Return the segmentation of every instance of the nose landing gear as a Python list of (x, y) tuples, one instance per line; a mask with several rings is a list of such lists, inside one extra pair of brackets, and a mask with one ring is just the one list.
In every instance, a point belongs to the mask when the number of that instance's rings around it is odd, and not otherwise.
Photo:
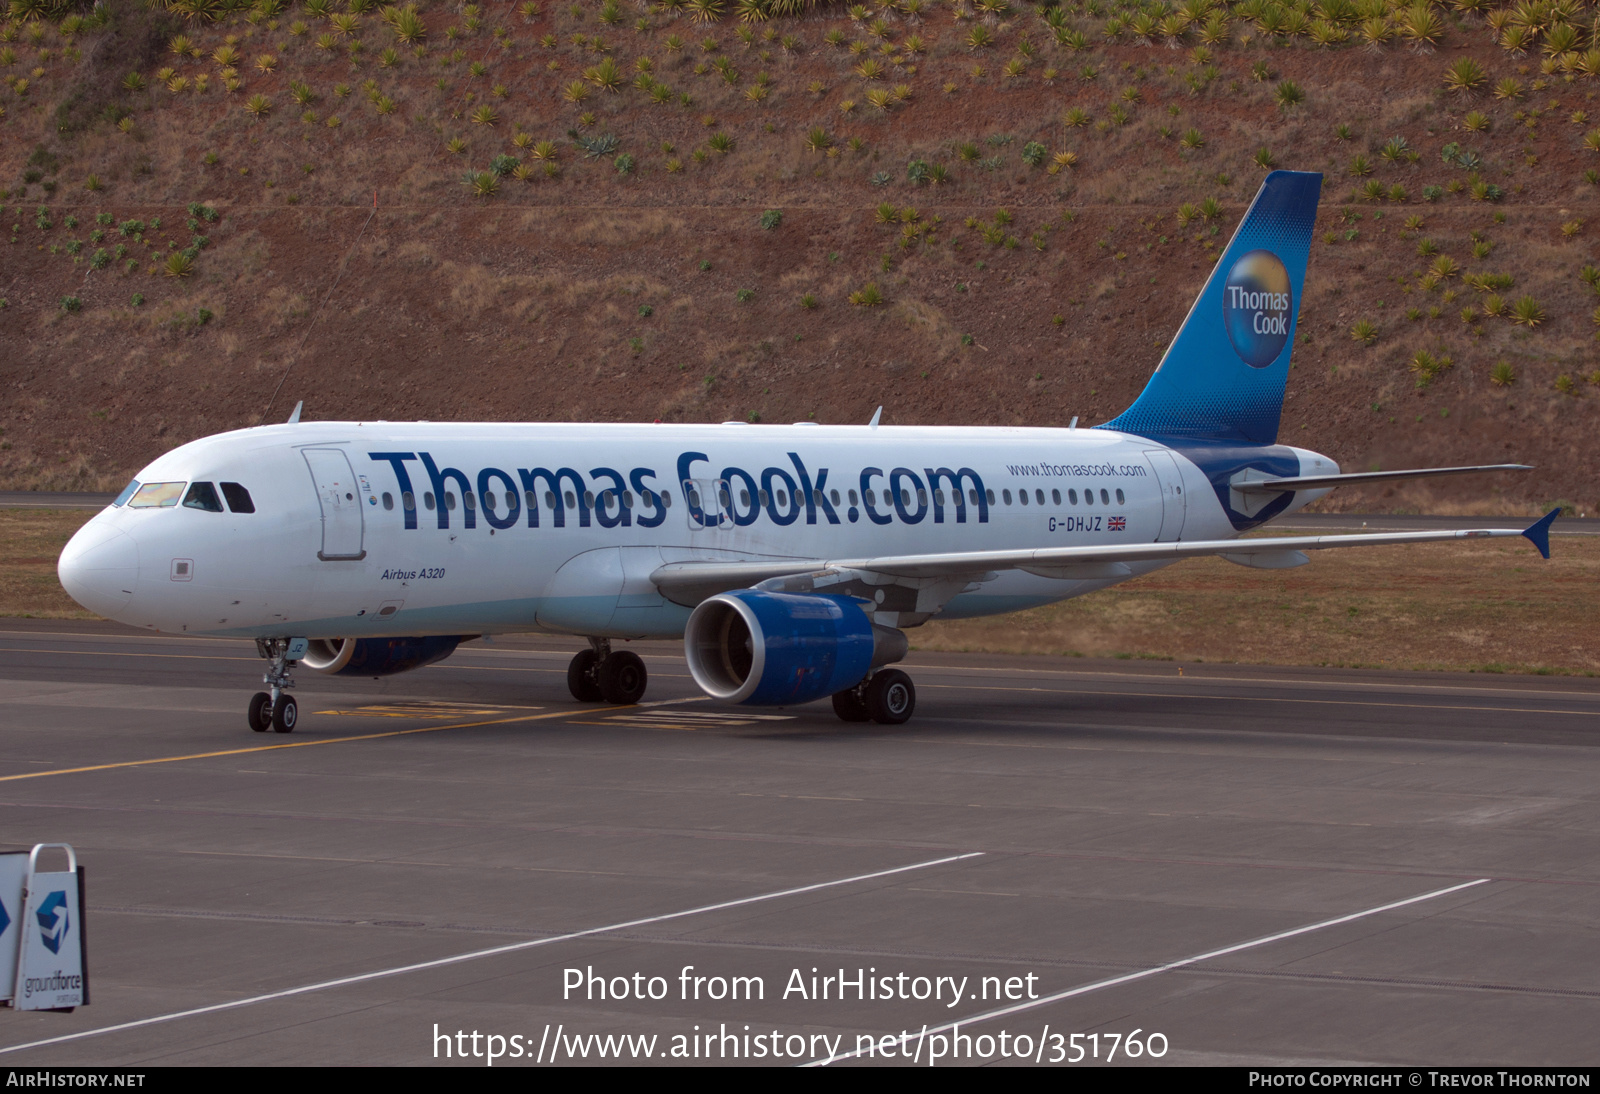
[(289, 673), (299, 656), (291, 657), (291, 653), (303, 654), (306, 644), (304, 639), (273, 638), (269, 639), (257, 638), (256, 643), (259, 656), (270, 660), (270, 665), (262, 680), (271, 690), (253, 694), (248, 707), (248, 723), (254, 732), (266, 732), (269, 728), (275, 732), (284, 734), (292, 732), (298, 720), (297, 702), (286, 690), (295, 684)]
[(615, 705), (632, 705), (641, 701), (647, 689), (648, 677), (644, 663), (637, 654), (626, 650), (612, 651), (609, 639), (590, 637), (590, 648), (579, 652), (570, 662), (567, 675), (569, 691), (580, 702), (602, 701)]

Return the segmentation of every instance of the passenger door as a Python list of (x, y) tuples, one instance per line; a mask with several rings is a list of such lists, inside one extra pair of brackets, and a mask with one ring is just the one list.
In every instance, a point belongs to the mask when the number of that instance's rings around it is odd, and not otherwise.
[(364, 519), (361, 509), (357, 480), (345, 452), (336, 448), (308, 448), (302, 450), (316, 488), (321, 510), (322, 542), (318, 557), (324, 561), (364, 559)]
[(1162, 509), (1162, 521), (1160, 530), (1156, 537), (1156, 542), (1173, 542), (1181, 539), (1186, 517), (1186, 501), (1182, 492), (1182, 477), (1172, 453), (1165, 450), (1146, 450), (1145, 454), (1151, 465), (1161, 491)]

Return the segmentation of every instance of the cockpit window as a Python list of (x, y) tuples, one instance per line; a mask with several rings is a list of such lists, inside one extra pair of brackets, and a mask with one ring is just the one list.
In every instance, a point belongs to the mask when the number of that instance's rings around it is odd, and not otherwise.
[(247, 489), (237, 482), (224, 482), (219, 485), (231, 511), (235, 513), (254, 513), (255, 509), (251, 496)]
[(183, 502), (184, 507), (213, 512), (223, 512), (221, 501), (213, 484), (208, 482), (197, 482), (191, 485)]
[(127, 503), (130, 508), (175, 507), (183, 493), (185, 482), (167, 482), (165, 483), (149, 483), (141, 486)]
[(114, 507), (119, 507), (128, 501), (139, 487), (140, 483), (135, 479), (130, 482), (116, 498), (111, 504)]

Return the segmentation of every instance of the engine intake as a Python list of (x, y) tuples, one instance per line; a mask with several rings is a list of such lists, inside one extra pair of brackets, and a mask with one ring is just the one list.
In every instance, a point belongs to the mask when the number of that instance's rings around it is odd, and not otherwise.
[(904, 658), (908, 641), (900, 631), (873, 624), (857, 598), (833, 595), (773, 593), (755, 590), (736, 590), (715, 595), (701, 602), (692, 613), (685, 632), (686, 657), (694, 680), (711, 698), (749, 705), (785, 705), (806, 703), (854, 687), (874, 667)]
[(460, 642), (472, 637), (458, 635), (402, 638), (330, 639), (312, 639), (300, 663), (312, 670), (327, 674), (359, 675), (376, 677), (408, 671), (442, 660), (452, 654)]

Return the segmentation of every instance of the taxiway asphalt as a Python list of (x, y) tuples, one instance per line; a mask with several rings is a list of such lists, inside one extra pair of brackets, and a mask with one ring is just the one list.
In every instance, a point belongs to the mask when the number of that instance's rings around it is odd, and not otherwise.
[[(598, 1047), (589, 1035), (653, 1036), (652, 1061), (782, 1045), (785, 1064), (856, 1049), (859, 1037), (908, 1034), (894, 1049), (926, 1063), (943, 1026), (961, 1019), (976, 1056), (942, 1063), (998, 1063), (1001, 1031), (1046, 1063), (1073, 1033), (1104, 1057), (1113, 1034), (1163, 1035), (1169, 1063), (1593, 1064), (1600, 1013), (1600, 680), (1172, 664), (912, 653), (920, 706), (908, 726), (844, 725), (826, 705), (748, 712), (699, 699), (674, 644), (640, 643), (653, 679), (643, 707), (576, 705), (563, 684), (572, 644), (551, 636), (471, 643), (443, 664), (381, 681), (298, 674), (302, 725), (290, 736), (250, 733), (243, 708), (262, 671), (251, 644), (147, 635), (109, 624), (0, 620), (0, 830), (9, 845), (70, 841), (86, 867), (93, 1004), (70, 1014), (0, 1012), (0, 1062), (7, 1064), (460, 1064), (454, 1048), (498, 1034), (511, 1067)], [(659, 976), (665, 999), (587, 999), (567, 969), (646, 986)], [(893, 995), (939, 984), (940, 999), (837, 998), (839, 972), (894, 981)], [(734, 977), (759, 978), (764, 999), (707, 998)]]

